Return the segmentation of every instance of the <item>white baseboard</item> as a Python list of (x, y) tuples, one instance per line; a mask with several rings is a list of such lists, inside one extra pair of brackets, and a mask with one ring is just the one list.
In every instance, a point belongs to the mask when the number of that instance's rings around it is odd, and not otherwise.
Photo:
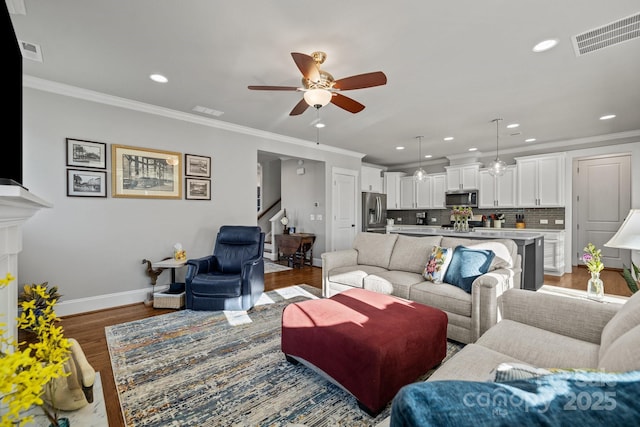
[(71, 315), (83, 313), (137, 303), (143, 302), (148, 299), (153, 292), (160, 292), (168, 289), (168, 286), (155, 286), (157, 287), (109, 294), (58, 302), (55, 307), (56, 314), (61, 317)]

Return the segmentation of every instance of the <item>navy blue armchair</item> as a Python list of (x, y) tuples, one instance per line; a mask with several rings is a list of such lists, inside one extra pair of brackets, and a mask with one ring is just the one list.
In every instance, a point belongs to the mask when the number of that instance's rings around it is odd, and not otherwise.
[(222, 226), (218, 232), (213, 255), (187, 261), (187, 270), (185, 278), (186, 308), (194, 310), (248, 310), (253, 307), (264, 291), (264, 269), (263, 252), (265, 235), (258, 226)]

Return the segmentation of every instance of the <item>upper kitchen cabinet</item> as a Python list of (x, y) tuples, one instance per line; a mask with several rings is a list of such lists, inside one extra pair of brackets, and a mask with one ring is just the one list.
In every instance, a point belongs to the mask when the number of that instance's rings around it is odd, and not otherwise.
[(555, 154), (515, 158), (517, 167), (517, 203), (518, 207), (563, 207), (565, 203), (564, 197), (565, 153), (555, 153)]
[(384, 172), (384, 191), (387, 196), (387, 209), (400, 209), (400, 179), (407, 174), (403, 172)]
[(445, 207), (446, 178), (446, 173), (440, 173), (438, 174), (430, 174), (431, 182), (431, 208), (440, 209), (444, 209)]
[(424, 181), (415, 181), (413, 176), (407, 176), (400, 178), (400, 209), (425, 209), (431, 207), (431, 177), (428, 175)]
[(382, 173), (383, 169), (369, 166), (361, 165), (361, 191), (370, 192), (383, 193), (383, 186)]
[(497, 177), (493, 176), (485, 169), (479, 171), (479, 185), (478, 204), (479, 208), (487, 208), (502, 207), (507, 208), (516, 206), (516, 165), (511, 165), (506, 167), (504, 175)]
[(474, 189), (478, 189), (478, 181), (479, 169), (481, 165), (479, 162), (470, 164), (455, 166), (446, 166), (446, 176), (447, 190)]

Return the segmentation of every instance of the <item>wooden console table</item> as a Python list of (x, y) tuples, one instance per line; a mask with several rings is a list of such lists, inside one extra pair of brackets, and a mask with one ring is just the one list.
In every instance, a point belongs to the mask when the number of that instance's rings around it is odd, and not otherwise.
[(289, 266), (293, 267), (307, 265), (311, 266), (313, 263), (313, 246), (316, 237), (314, 234), (306, 233), (293, 233), (289, 234), (279, 234), (275, 236), (276, 242), (278, 249), (278, 259), (287, 259)]

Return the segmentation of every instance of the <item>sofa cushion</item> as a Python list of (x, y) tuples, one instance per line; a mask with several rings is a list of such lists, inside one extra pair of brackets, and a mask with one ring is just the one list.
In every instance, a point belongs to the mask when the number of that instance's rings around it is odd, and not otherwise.
[(387, 271), (385, 268), (367, 265), (356, 265), (354, 266), (337, 267), (328, 272), (328, 277), (329, 281), (349, 286), (361, 288), (363, 287), (363, 279), (371, 273)]
[(454, 248), (460, 245), (475, 249), (485, 249), (492, 250), (495, 255), (489, 268), (489, 271), (504, 268), (514, 268), (517, 256), (517, 245), (513, 240), (507, 239), (489, 239), (485, 240), (479, 239), (469, 239), (449, 237), (443, 237), (440, 246)]
[(444, 311), (457, 314), (469, 318), (471, 314), (472, 299), (471, 295), (458, 287), (447, 284), (435, 284), (431, 282), (422, 282), (412, 286), (410, 290), (408, 298), (413, 301), (432, 306), (437, 307)]
[(614, 341), (600, 359), (598, 364), (598, 368), (608, 372), (619, 372), (635, 370), (640, 370), (640, 358), (638, 353), (640, 348), (640, 325), (637, 325), (627, 332)]
[(428, 259), (434, 247), (439, 244), (442, 238), (441, 236), (431, 236), (419, 237), (413, 236), (399, 235), (394, 245), (389, 264), (389, 270), (398, 270), (422, 274)]
[(453, 249), (449, 248), (444, 248), (439, 245), (434, 246), (425, 266), (423, 275), (426, 280), (435, 283), (443, 283), (444, 277), (453, 255)]
[(492, 372), (500, 363), (521, 363), (519, 360), (488, 348), (475, 344), (468, 344), (441, 366), (429, 377), (427, 381), (457, 380), (478, 381), (490, 381)]
[(444, 276), (444, 282), (450, 284), (457, 286), (469, 293), (471, 293), (472, 284), (475, 279), (481, 275), (487, 273), (495, 255), (492, 250), (478, 249), (471, 249), (464, 246), (458, 246), (454, 250), (450, 264)]
[(397, 234), (387, 234), (364, 232), (357, 234), (352, 247), (358, 251), (358, 256), (357, 260), (358, 264), (376, 266), (384, 268), (388, 268), (392, 252), (398, 236)]
[(640, 323), (640, 292), (636, 292), (620, 309), (606, 325), (602, 330), (601, 339), (600, 358), (603, 358), (613, 343), (620, 337)]
[(567, 426), (571, 425), (588, 426), (618, 426), (637, 425), (640, 414), (637, 397), (640, 393), (640, 371), (621, 374), (610, 374), (598, 372), (572, 372), (547, 375), (541, 377), (504, 383), (461, 381), (431, 381), (411, 384), (402, 388), (393, 400), (390, 423), (391, 427), (496, 425), (505, 426)]
[(419, 274), (403, 271), (397, 271), (391, 270), (373, 273), (363, 279), (363, 285), (364, 289), (385, 294), (390, 294), (402, 298), (409, 299), (409, 291), (412, 285), (422, 282), (425, 279)]
[(502, 320), (492, 327), (481, 336), (476, 343), (517, 359), (525, 363), (544, 368), (584, 368), (589, 369), (598, 367), (598, 355), (599, 345), (576, 339), (510, 320)]

